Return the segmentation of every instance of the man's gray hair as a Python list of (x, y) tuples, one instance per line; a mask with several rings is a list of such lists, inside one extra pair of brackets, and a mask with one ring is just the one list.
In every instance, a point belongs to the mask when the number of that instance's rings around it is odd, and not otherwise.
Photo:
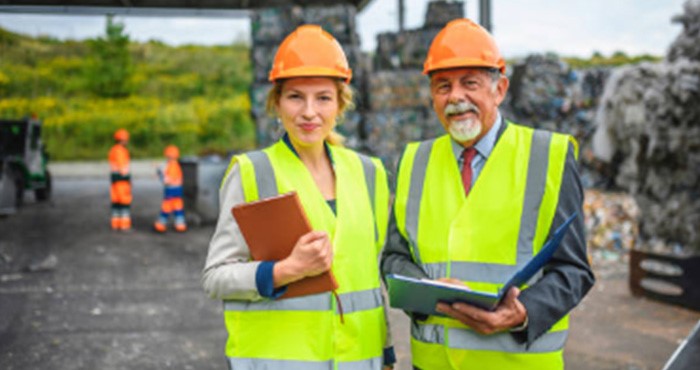
[(486, 74), (490, 77), (491, 81), (491, 86), (492, 92), (495, 92), (497, 88), (498, 82), (500, 80), (501, 74), (500, 70), (495, 68), (485, 68), (484, 70)]

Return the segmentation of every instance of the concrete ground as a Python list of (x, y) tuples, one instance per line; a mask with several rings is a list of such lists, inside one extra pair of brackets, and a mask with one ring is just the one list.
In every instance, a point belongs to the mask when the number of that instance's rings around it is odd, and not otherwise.
[[(223, 355), (225, 336), (220, 303), (207, 298), (200, 287), (199, 279), (213, 225), (195, 227), (185, 234), (155, 235), (149, 228), (157, 214), (160, 200), (160, 186), (153, 174), (153, 161), (135, 162), (133, 218), (135, 229), (126, 235), (109, 230), (107, 164), (59, 164), (51, 166), (56, 180), (51, 203), (37, 203), (27, 193), (26, 205), (12, 216), (0, 218), (0, 368), (5, 370), (46, 368), (61, 369), (227, 369)], [(572, 315), (570, 337), (566, 349), (567, 370), (635, 370), (660, 369), (700, 317), (700, 313), (632, 296), (627, 287), (626, 263), (593, 261), (599, 282)], [(398, 369), (409, 370), (408, 323), (402, 312), (392, 310), (393, 331), (399, 359)]]

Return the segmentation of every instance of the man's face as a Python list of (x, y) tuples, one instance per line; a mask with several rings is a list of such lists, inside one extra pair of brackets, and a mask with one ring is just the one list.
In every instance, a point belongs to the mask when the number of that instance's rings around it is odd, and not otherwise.
[(493, 125), (498, 107), (503, 100), (508, 87), (508, 81), (505, 76), (501, 76), (494, 82), (486, 70), (477, 68), (461, 68), (436, 71), (431, 76), (431, 94), (433, 101), (433, 107), (446, 131), (458, 142), (466, 147), (470, 147), (486, 134)]

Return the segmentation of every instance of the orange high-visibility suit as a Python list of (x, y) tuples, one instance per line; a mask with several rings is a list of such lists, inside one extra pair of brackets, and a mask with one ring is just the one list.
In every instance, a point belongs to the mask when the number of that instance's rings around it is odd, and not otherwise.
[(159, 169), (158, 173), (164, 185), (164, 196), (159, 217), (154, 225), (154, 229), (159, 232), (166, 232), (168, 220), (171, 214), (174, 216), (174, 226), (176, 231), (183, 232), (187, 229), (184, 212), (183, 191), (183, 176), (181, 167), (177, 159), (179, 155), (179, 150), (173, 146), (169, 146), (165, 152), (168, 159), (164, 170)]
[(128, 230), (131, 228), (130, 205), (132, 201), (132, 195), (130, 177), (130, 156), (128, 150), (122, 142), (119, 142), (113, 146), (109, 152), (108, 159), (110, 165), (111, 177), (111, 187), (110, 191), (111, 199), (111, 225), (113, 230)]

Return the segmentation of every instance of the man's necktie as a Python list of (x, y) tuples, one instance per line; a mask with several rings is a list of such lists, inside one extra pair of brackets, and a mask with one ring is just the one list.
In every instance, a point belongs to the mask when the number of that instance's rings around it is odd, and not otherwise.
[(463, 184), (465, 192), (465, 196), (469, 194), (472, 184), (472, 172), (471, 163), (473, 159), (476, 154), (476, 149), (472, 147), (464, 149), (462, 154), (463, 160), (463, 164), (461, 174)]

